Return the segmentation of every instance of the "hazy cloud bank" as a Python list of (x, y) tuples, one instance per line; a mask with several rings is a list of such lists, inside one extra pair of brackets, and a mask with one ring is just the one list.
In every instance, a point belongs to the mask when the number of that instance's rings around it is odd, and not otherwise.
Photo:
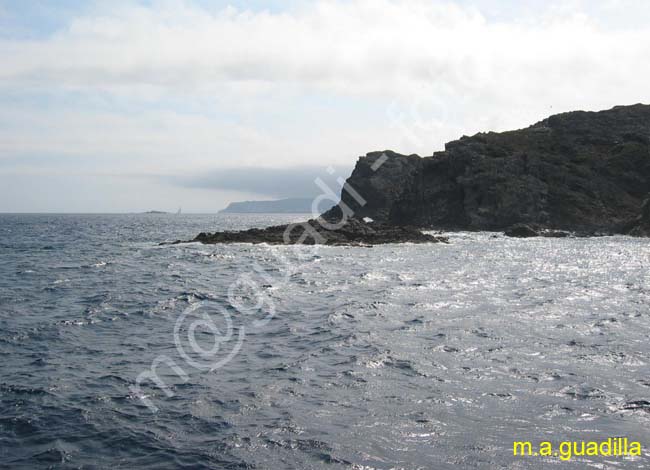
[[(259, 195), (260, 197), (277, 199), (284, 198), (316, 197), (325, 191), (320, 184), (324, 184), (336, 194), (340, 194), (341, 184), (337, 179), (341, 178), (345, 181), (351, 172), (353, 167), (330, 167), (330, 171), (324, 167), (302, 166), (304, 167), (276, 168), (237, 168), (217, 170), (196, 175), (184, 176), (164, 177), (165, 180), (175, 185), (189, 188), (217, 190), (240, 191)], [(322, 183), (315, 183), (318, 178)]]

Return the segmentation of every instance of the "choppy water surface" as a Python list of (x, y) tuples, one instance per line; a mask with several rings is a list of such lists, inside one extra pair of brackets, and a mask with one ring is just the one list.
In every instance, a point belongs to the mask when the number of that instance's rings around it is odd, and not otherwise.
[[(650, 242), (621, 236), (592, 239), (510, 239), (490, 234), (452, 234), (450, 245), (392, 245), (372, 248), (322, 247), (318, 249), (241, 245), (203, 246), (195, 244), (157, 247), (158, 241), (192, 237), (199, 231), (267, 225), (298, 219), (294, 216), (50, 215), (1, 215), (0, 228), (0, 464), (8, 468), (326, 468), (330, 469), (573, 468), (648, 468), (650, 464)], [(174, 328), (183, 312), (199, 302), (223, 306), (231, 315), (237, 331), (247, 331), (240, 351), (228, 364), (209, 373), (187, 366), (174, 342)], [(581, 457), (568, 462), (512, 457), (512, 440), (598, 440), (622, 435), (643, 442), (645, 455), (637, 459)], [(263, 326), (251, 327), (255, 315), (240, 315), (226, 303), (228, 288), (238, 275), (249, 272), (275, 307), (275, 316)], [(150, 382), (142, 385), (145, 393), (160, 410), (154, 414), (128, 386), (162, 354), (172, 359), (188, 373), (187, 381), (169, 368), (160, 367), (160, 378), (171, 386), (172, 398)], [(216, 354), (228, 354), (228, 343)]]

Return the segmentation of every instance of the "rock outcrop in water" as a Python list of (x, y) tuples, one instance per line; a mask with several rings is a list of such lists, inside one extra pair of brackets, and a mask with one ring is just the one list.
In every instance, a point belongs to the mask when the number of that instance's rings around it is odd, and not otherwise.
[[(448, 143), (445, 150), (423, 158), (416, 155), (402, 155), (387, 151), (370, 153), (360, 159), (347, 182), (359, 195), (343, 190), (341, 201), (359, 217), (370, 217), (385, 224), (467, 230), (503, 230), (516, 224), (530, 224), (545, 229), (554, 229), (592, 233), (626, 233), (631, 221), (638, 221), (632, 233), (647, 234), (647, 215), (640, 219), (641, 208), (650, 188), (650, 105), (632, 105), (599, 112), (574, 112), (556, 115), (525, 129), (501, 133), (481, 133)], [(333, 216), (340, 214), (342, 208), (336, 207), (324, 215)], [(386, 161), (374, 172), (380, 158)]]
[(540, 232), (534, 228), (528, 225), (524, 224), (516, 224), (506, 230), (505, 233), (506, 236), (518, 238), (525, 238), (536, 237), (540, 236)]
[(313, 219), (306, 222), (240, 231), (229, 231), (210, 233), (201, 233), (193, 241), (207, 244), (230, 243), (304, 244), (347, 245), (365, 246), (392, 243), (428, 243), (447, 242), (446, 238), (426, 234), (413, 227), (370, 223), (354, 218), (349, 218), (340, 226), (328, 225), (327, 221)]

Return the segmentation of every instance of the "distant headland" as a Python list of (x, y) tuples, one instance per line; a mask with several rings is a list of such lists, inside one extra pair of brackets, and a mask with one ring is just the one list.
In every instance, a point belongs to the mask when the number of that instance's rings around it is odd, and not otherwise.
[(254, 201), (232, 202), (224, 209), (218, 213), (310, 213), (312, 210), (312, 198), (287, 198), (279, 200)]

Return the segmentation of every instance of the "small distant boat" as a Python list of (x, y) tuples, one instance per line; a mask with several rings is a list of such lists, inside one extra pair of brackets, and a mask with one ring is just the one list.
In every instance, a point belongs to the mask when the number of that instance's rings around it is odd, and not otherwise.
[(176, 215), (181, 215), (182, 213), (182, 209), (180, 206), (178, 210), (176, 213)]

